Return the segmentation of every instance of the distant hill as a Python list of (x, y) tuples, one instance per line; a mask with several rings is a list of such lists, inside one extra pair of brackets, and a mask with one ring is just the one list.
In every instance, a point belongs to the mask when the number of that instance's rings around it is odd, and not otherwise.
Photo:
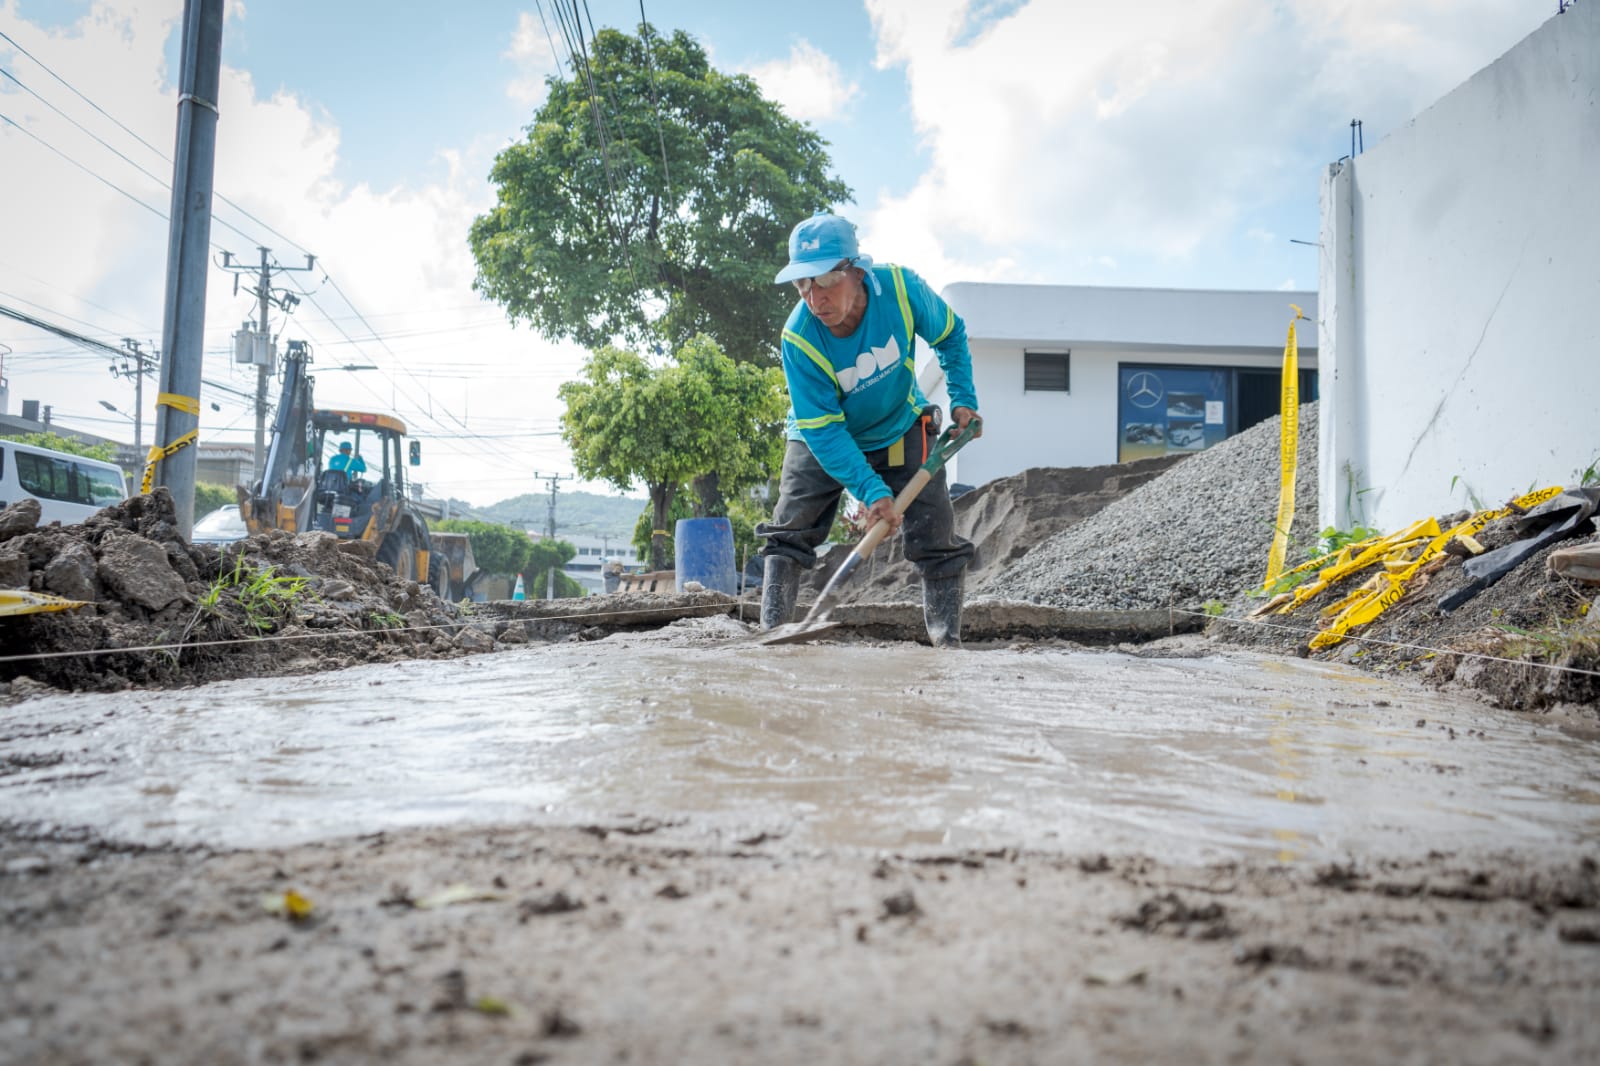
[[(602, 495), (578, 491), (563, 491), (556, 494), (556, 534), (558, 538), (577, 536), (609, 538), (626, 542), (631, 539), (638, 518), (650, 504), (646, 499)], [(522, 495), (485, 507), (469, 508), (473, 514), (484, 519), (538, 532), (544, 530), (548, 521), (550, 497), (548, 493)]]

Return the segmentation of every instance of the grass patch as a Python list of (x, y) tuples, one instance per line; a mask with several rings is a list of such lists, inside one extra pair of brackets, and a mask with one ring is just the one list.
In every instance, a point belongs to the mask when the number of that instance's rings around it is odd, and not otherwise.
[(306, 596), (307, 578), (278, 575), (272, 566), (254, 568), (240, 554), (231, 570), (224, 570), (199, 599), (195, 621), (207, 617), (233, 622), (258, 635), (273, 631), (292, 617), (299, 601)]
[(1600, 659), (1600, 633), (1596, 633), (1592, 628), (1576, 621), (1567, 623), (1557, 622), (1548, 627), (1528, 629), (1502, 623), (1497, 628), (1511, 636), (1503, 647), (1507, 655), (1528, 661), (1554, 663), (1580, 658), (1589, 661)]

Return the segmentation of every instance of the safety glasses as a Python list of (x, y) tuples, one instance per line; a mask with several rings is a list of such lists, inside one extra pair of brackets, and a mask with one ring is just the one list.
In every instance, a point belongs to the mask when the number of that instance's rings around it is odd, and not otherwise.
[(802, 297), (809, 293), (813, 286), (820, 289), (830, 289), (845, 280), (849, 275), (850, 259), (844, 259), (835, 268), (823, 274), (814, 277), (795, 280), (793, 284)]

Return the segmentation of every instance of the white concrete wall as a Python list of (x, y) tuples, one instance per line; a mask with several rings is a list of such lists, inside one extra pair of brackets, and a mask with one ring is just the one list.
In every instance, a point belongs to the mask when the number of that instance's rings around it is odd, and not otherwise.
[(1346, 528), (1361, 524), (1391, 530), (1426, 516), (1502, 501), (1535, 485), (1569, 483), (1600, 454), (1596, 414), (1600, 387), (1600, 90), (1600, 3), (1587, 0), (1568, 9), (1370, 151), (1331, 167), (1323, 186), (1320, 363), (1320, 522)]

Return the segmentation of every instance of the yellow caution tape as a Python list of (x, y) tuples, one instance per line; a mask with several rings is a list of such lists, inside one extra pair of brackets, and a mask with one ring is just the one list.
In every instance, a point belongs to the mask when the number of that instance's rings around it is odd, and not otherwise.
[(163, 459), (167, 458), (188, 446), (197, 442), (198, 436), (198, 429), (190, 431), (167, 446), (153, 445), (149, 451), (141, 483), (141, 492), (148, 494), (152, 489), (156, 464)]
[(1291, 304), (1294, 315), (1289, 325), (1281, 372), (1280, 489), (1279, 503), (1264, 585), (1270, 585), (1278, 578), (1287, 553), (1288, 537), (1294, 514), (1298, 435), (1298, 354), (1295, 323), (1304, 318), (1300, 307)]
[(77, 601), (51, 595), (22, 590), (0, 589), (0, 616), (9, 616), (63, 611), (89, 605), (88, 601)]
[(177, 394), (163, 392), (158, 394), (157, 406), (167, 406), (188, 414), (196, 416), (200, 415), (200, 404), (198, 398), (184, 396)]
[[(1359, 597), (1353, 597), (1349, 605), (1310, 641), (1310, 648), (1319, 649), (1342, 641), (1349, 630), (1374, 620), (1405, 596), (1407, 583), (1423, 565), (1439, 555), (1449, 541), (1458, 536), (1476, 533), (1492, 520), (1523, 512), (1564, 492), (1563, 486), (1551, 486), (1515, 498), (1506, 507), (1479, 512), (1451, 529), (1436, 533), (1405, 568), (1382, 574), (1376, 587)], [(1434, 526), (1437, 531), (1436, 519), (1428, 519)]]
[(1294, 598), (1277, 613), (1289, 613), (1330, 585), (1353, 573), (1390, 557), (1404, 553), (1425, 539), (1438, 535), (1439, 529), (1436, 519), (1430, 518), (1418, 522), (1405, 529), (1389, 535), (1370, 538), (1344, 548), (1335, 557), (1335, 562), (1319, 572), (1316, 580), (1297, 589)]
[[(148, 453), (141, 483), (141, 492), (147, 494), (152, 490), (156, 464), (163, 459), (198, 441), (198, 427), (183, 435), (167, 446), (153, 445)], [(160, 392), (157, 398), (157, 406), (166, 406), (187, 414), (198, 417), (201, 409), (198, 398), (165, 392)]]

